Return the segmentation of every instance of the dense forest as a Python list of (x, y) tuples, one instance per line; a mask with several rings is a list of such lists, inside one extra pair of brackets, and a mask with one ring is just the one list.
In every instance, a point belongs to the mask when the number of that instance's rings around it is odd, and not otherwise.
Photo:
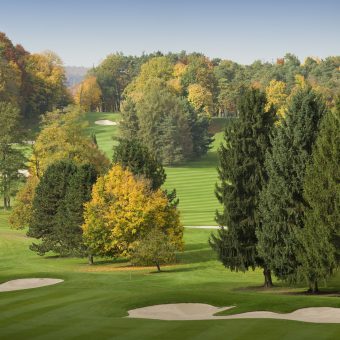
[[(50, 51), (31, 54), (20, 45), (15, 46), (4, 33), (0, 33), (0, 100), (9, 101), (19, 106), (23, 117), (36, 117), (41, 114), (67, 105), (74, 100), (82, 106), (85, 111), (95, 110), (108, 112), (121, 110), (123, 101), (129, 97), (136, 101), (142, 96), (149, 83), (161, 83), (173, 94), (188, 101), (194, 110), (202, 112), (209, 116), (228, 115), (236, 114), (237, 103), (244, 88), (251, 86), (266, 92), (269, 103), (281, 110), (296, 84), (306, 83), (323, 96), (329, 106), (334, 106), (334, 95), (340, 91), (340, 56), (331, 56), (323, 60), (315, 57), (308, 57), (302, 62), (295, 56), (289, 53), (273, 62), (263, 62), (258, 60), (249, 65), (242, 65), (230, 60), (211, 59), (199, 53), (169, 53), (165, 55), (160, 52), (138, 56), (126, 56), (121, 53), (114, 53), (107, 56), (98, 66), (88, 70), (83, 80), (79, 84), (74, 84), (83, 77), (86, 69), (79, 68), (81, 75), (67, 80), (71, 68), (64, 68), (62, 61), (56, 54)], [(71, 91), (67, 91), (67, 85), (71, 87)], [(71, 93), (75, 94), (73, 99)]]
[(235, 114), (237, 103), (243, 88), (251, 86), (266, 92), (269, 102), (281, 108), (295, 86), (304, 82), (309, 84), (318, 92), (322, 94), (329, 105), (334, 105), (334, 94), (340, 90), (340, 56), (329, 57), (323, 60), (313, 57), (308, 57), (302, 63), (295, 55), (287, 53), (284, 57), (276, 59), (276, 63), (255, 61), (250, 65), (241, 65), (230, 60), (210, 59), (202, 54), (196, 53), (188, 54), (184, 51), (180, 53), (171, 53), (164, 55), (160, 52), (139, 57), (127, 56), (119, 53), (108, 55), (101, 64), (89, 71), (86, 78), (78, 87), (76, 91), (76, 100), (87, 110), (116, 111), (120, 109), (121, 101), (128, 96), (139, 97), (143, 87), (148, 81), (157, 79), (166, 83), (169, 89), (178, 96), (187, 98), (194, 108), (201, 110), (212, 116)]
[(0, 33), (0, 101), (9, 102), (19, 108), (23, 117), (32, 119), (36, 118), (40, 115), (55, 108), (61, 108), (69, 104), (72, 100), (71, 96), (65, 85), (66, 81), (65, 73), (61, 59), (54, 53), (50, 51), (32, 54), (28, 52), (20, 45), (14, 46), (4, 33)]

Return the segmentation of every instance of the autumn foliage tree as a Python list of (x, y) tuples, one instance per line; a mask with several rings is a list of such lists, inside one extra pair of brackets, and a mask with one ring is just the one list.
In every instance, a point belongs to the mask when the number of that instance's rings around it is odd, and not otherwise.
[(129, 256), (139, 239), (144, 237), (153, 229), (157, 229), (163, 232), (167, 237), (170, 243), (177, 249), (182, 249), (183, 245), (183, 229), (179, 219), (179, 214), (175, 207), (171, 206), (165, 194), (160, 190), (152, 191), (149, 182), (143, 179), (138, 179), (129, 171), (124, 169), (119, 165), (114, 165), (108, 173), (98, 179), (92, 190), (92, 200), (85, 205), (85, 222), (83, 226), (83, 232), (84, 242), (94, 255), (114, 257), (121, 256)]
[(102, 92), (100, 87), (95, 76), (88, 76), (83, 82), (79, 84), (76, 90), (75, 99), (76, 102), (83, 110), (88, 112), (93, 111), (101, 111), (102, 96)]
[(32, 119), (37, 119), (39, 115), (56, 108), (60, 108), (69, 104), (72, 100), (69, 92), (66, 87), (66, 80), (65, 71), (61, 59), (54, 53), (50, 51), (39, 53), (31, 54), (20, 45), (15, 46), (5, 34), (0, 32), (0, 100), (10, 102), (19, 107), (21, 115), (26, 118)]
[(82, 114), (77, 107), (70, 107), (62, 111), (58, 110), (46, 114), (43, 119), (41, 125), (41, 130), (33, 147), (32, 154), (29, 164), (29, 170), (30, 178), (18, 193), (16, 206), (13, 211), (11, 221), (13, 227), (20, 228), (27, 226), (31, 219), (29, 206), (31, 205), (34, 198), (35, 187), (39, 182), (47, 168), (56, 161), (65, 160), (69, 160), (73, 161), (78, 165), (88, 164), (92, 165), (99, 174), (106, 172), (109, 167), (110, 162), (103, 153), (99, 150), (97, 145), (84, 133), (84, 125), (82, 121)]

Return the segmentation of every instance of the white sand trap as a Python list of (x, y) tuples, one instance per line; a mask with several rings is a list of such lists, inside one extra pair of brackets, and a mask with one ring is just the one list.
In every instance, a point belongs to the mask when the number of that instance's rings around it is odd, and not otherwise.
[(94, 122), (96, 123), (94, 124), (108, 126), (113, 126), (118, 125), (118, 123), (110, 120), (98, 120)]
[(29, 177), (29, 171), (26, 169), (20, 169), (19, 168), (18, 173), (24, 176), (25, 177)]
[(196, 229), (220, 229), (220, 227), (218, 226), (184, 226), (185, 228)]
[(8, 281), (4, 283), (0, 284), (0, 292), (4, 292), (20, 290), (35, 288), (47, 286), (57, 284), (62, 282), (64, 281), (60, 279), (44, 278), (30, 278), (28, 279), (19, 279)]
[(265, 311), (259, 311), (223, 316), (213, 316), (217, 313), (234, 307), (215, 307), (207, 304), (191, 303), (180, 303), (178, 304), (168, 304), (151, 306), (128, 311), (129, 318), (139, 318), (165, 320), (209, 320), (255, 318), (276, 319), (280, 319), (298, 321), (317, 323), (340, 323), (340, 308), (322, 307), (315, 307), (299, 309), (293, 312), (284, 314)]

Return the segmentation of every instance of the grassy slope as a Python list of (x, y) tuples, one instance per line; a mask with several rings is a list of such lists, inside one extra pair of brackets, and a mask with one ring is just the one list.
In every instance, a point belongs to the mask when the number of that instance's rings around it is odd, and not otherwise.
[[(182, 215), (182, 222), (186, 225), (198, 226), (201, 225), (216, 225), (214, 220), (215, 210), (219, 208), (218, 202), (215, 196), (214, 191), (217, 175), (216, 167), (217, 165), (217, 151), (222, 139), (222, 133), (220, 132), (215, 135), (215, 140), (212, 148), (207, 155), (198, 161), (187, 162), (179, 166), (166, 168), (167, 178), (165, 187), (171, 190), (176, 188), (180, 203), (179, 207)], [(111, 160), (113, 143), (112, 136), (117, 135), (119, 127), (115, 126), (100, 126), (93, 123), (97, 120), (102, 119), (109, 119), (115, 121), (119, 120), (119, 114), (109, 113), (86, 113), (86, 119), (89, 123), (87, 130), (89, 133), (94, 132), (96, 133), (98, 145), (106, 154)], [(222, 131), (224, 120), (216, 119), (212, 127), (213, 132)]]
[(214, 220), (215, 212), (219, 207), (214, 191), (217, 178), (217, 150), (222, 140), (222, 131), (215, 135), (215, 140), (212, 149), (201, 160), (189, 162), (176, 167), (166, 168), (167, 178), (165, 185), (168, 189), (176, 188), (178, 196), (180, 200), (179, 208), (181, 212), (182, 220), (183, 224), (192, 226), (213, 225), (217, 225)]
[[(208, 230), (185, 230), (186, 252), (179, 256), (180, 265), (167, 268), (162, 274), (150, 273), (150, 270), (112, 271), (115, 267), (123, 265), (118, 263), (103, 262), (95, 266), (96, 272), (89, 272), (85, 259), (63, 259), (51, 257), (40, 257), (27, 250), (31, 240), (26, 237), (24, 231), (13, 231), (8, 228), (5, 213), (0, 210), (0, 282), (21, 277), (51, 277), (62, 278), (66, 281), (59, 285), (23, 291), (0, 293), (0, 339), (65, 339), (72, 338), (101, 339), (108, 338), (131, 339), (223, 339), (227, 337), (233, 339), (335, 339), (340, 333), (340, 325), (311, 324), (279, 320), (236, 320), (167, 322), (163, 321), (125, 319), (127, 310), (138, 307), (162, 303), (191, 302), (209, 303), (218, 306), (237, 305), (235, 312), (255, 310), (269, 310), (287, 312), (301, 307), (312, 306), (340, 306), (339, 297), (311, 296), (273, 293), (249, 288), (260, 285), (263, 277), (259, 271), (247, 273), (232, 273), (222, 268), (207, 244)], [(329, 289), (339, 289), (339, 277), (329, 284)]]
[(119, 127), (117, 126), (107, 126), (99, 125), (95, 124), (95, 121), (100, 120), (106, 120), (117, 121), (121, 118), (119, 113), (107, 113), (95, 112), (93, 113), (86, 113), (84, 120), (88, 122), (89, 125), (86, 129), (90, 136), (93, 131), (96, 135), (98, 145), (100, 149), (104, 151), (108, 158), (111, 159), (112, 157), (112, 149), (115, 142), (112, 140), (113, 136), (117, 136)]

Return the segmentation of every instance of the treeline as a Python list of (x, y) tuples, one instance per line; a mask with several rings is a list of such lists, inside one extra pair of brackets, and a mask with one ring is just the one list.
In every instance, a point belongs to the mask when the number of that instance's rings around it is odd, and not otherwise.
[(4, 33), (0, 33), (0, 101), (10, 103), (19, 108), (22, 117), (33, 119), (46, 112), (58, 108), (64, 107), (72, 101), (72, 97), (66, 87), (66, 81), (65, 72), (60, 58), (53, 52), (38, 53), (32, 54), (28, 52), (20, 45), (14, 46)]
[(247, 67), (228, 60), (215, 59), (211, 60), (202, 54), (182, 52), (178, 54), (170, 53), (164, 56), (160, 53), (139, 57), (125, 56), (121, 54), (111, 54), (97, 67), (90, 70), (86, 78), (75, 90), (75, 101), (86, 111), (122, 111), (121, 138), (137, 138), (166, 165), (178, 164), (182, 161), (198, 158), (208, 151), (211, 140), (208, 130), (210, 118), (214, 116), (238, 115), (238, 104), (246, 88), (257, 88), (266, 94), (266, 111), (272, 106), (280, 116), (285, 116), (289, 103), (298, 87), (308, 86), (322, 96), (328, 108), (334, 107), (335, 92), (340, 91), (340, 57), (330, 57), (324, 60), (308, 57), (303, 64), (293, 55), (289, 54), (275, 63), (264, 63), (257, 61)]
[(302, 84), (295, 88), (289, 101), (283, 118), (272, 105), (269, 109), (265, 93), (255, 89), (245, 90), (238, 106), (239, 119), (226, 129), (224, 142), (219, 152), (219, 178), (216, 194), (224, 209), (216, 215), (216, 221), (222, 226), (217, 235), (211, 235), (210, 243), (224, 266), (232, 270), (245, 271), (259, 267), (263, 268), (266, 288), (272, 286), (272, 272), (279, 279), (292, 283), (300, 282), (305, 279), (308, 284), (310, 292), (317, 293), (319, 282), (326, 280), (338, 269), (340, 254), (340, 98), (332, 109), (327, 108), (324, 98), (309, 86)]
[[(340, 91), (340, 56), (329, 57), (323, 60), (309, 56), (302, 62), (295, 56), (289, 53), (273, 62), (266, 62), (256, 61), (249, 65), (241, 65), (230, 60), (210, 59), (202, 54), (197, 53), (187, 54), (187, 52), (163, 54), (159, 52), (148, 55), (142, 55), (141, 57), (125, 56), (119, 53), (110, 55), (98, 66), (89, 71), (87, 77), (76, 89), (76, 99), (88, 111), (120, 111), (121, 103), (132, 91), (138, 97), (138, 85), (137, 76), (143, 82), (153, 77), (160, 78), (166, 81), (173, 92), (188, 99), (195, 109), (200, 109), (212, 116), (237, 114), (237, 102), (240, 97), (242, 88), (254, 87), (266, 92), (269, 102), (280, 107), (284, 98), (290, 95), (291, 91), (297, 83), (306, 82), (325, 97), (326, 103), (330, 106), (334, 105), (334, 95)], [(142, 67), (146, 63), (152, 63), (153, 68)], [(136, 87), (135, 91), (131, 90)]]

